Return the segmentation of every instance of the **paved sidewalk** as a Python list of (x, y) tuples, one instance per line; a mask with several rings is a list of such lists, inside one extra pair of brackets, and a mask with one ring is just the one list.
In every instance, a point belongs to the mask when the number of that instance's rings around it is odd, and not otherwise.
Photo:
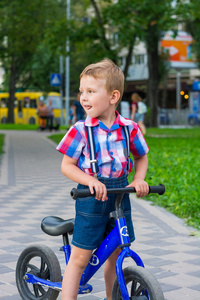
[[(20, 300), (15, 283), (15, 269), (18, 256), (26, 246), (33, 244), (44, 244), (53, 249), (59, 259), (63, 271), (64, 269), (64, 258), (62, 253), (57, 250), (62, 244), (62, 238), (46, 236), (40, 229), (40, 222), (45, 216), (56, 215), (66, 219), (74, 216), (74, 201), (70, 198), (69, 193), (72, 187), (77, 186), (61, 175), (60, 168), (62, 155), (55, 150), (55, 144), (46, 138), (47, 132), (6, 131), (5, 146), (5, 152), (0, 164), (0, 282), (0, 300)], [(190, 236), (191, 228), (186, 227), (182, 221), (168, 212), (132, 195), (132, 203), (133, 217), (136, 235), (136, 240), (131, 247), (140, 255), (146, 267), (156, 276), (160, 283), (166, 300), (200, 300), (200, 241), (198, 237)], [(104, 299), (105, 293), (103, 274), (103, 268), (95, 274), (91, 282), (94, 288), (91, 294), (78, 297), (87, 300)]]

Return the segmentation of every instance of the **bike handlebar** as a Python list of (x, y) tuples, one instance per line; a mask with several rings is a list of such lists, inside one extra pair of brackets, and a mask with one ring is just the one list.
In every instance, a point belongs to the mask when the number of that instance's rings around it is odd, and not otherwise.
[[(70, 193), (72, 198), (76, 200), (78, 198), (82, 198), (90, 196), (94, 196), (96, 194), (91, 194), (90, 190), (88, 189), (84, 189), (78, 190), (80, 189), (73, 188)], [(125, 188), (108, 188), (107, 190), (107, 194), (111, 194), (128, 193), (134, 193), (136, 192), (135, 188), (129, 187)], [(165, 186), (162, 184), (158, 185), (160, 186), (149, 186), (149, 194), (152, 193), (156, 193), (160, 195), (163, 195), (165, 192)]]

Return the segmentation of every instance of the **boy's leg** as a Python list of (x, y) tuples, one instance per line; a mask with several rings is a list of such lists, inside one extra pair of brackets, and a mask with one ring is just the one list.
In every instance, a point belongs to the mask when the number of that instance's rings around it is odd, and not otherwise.
[(73, 246), (70, 258), (63, 277), (62, 286), (62, 300), (76, 300), (77, 298), (80, 281), (82, 274), (88, 263), (91, 257), (92, 251), (93, 250), (87, 250), (78, 248), (74, 246)]
[(116, 277), (116, 271), (115, 267), (117, 258), (121, 251), (119, 248), (117, 249), (116, 249), (108, 259), (105, 264), (104, 274), (106, 290), (106, 300), (111, 300), (112, 298), (112, 289), (114, 281)]

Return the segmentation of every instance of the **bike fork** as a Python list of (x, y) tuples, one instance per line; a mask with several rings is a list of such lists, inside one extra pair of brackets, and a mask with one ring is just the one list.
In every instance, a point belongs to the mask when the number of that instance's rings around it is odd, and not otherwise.
[(123, 300), (130, 300), (127, 289), (123, 273), (122, 266), (123, 262), (126, 257), (130, 257), (134, 260), (137, 265), (137, 266), (144, 267), (144, 265), (140, 257), (133, 251), (128, 247), (125, 247), (119, 255), (117, 259), (116, 266), (116, 272), (118, 281), (122, 296)]

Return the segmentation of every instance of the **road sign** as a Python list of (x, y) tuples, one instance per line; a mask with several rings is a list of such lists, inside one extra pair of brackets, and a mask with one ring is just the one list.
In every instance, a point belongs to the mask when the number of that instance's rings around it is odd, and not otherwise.
[(57, 73), (52, 73), (50, 76), (50, 82), (51, 86), (60, 86), (61, 84), (61, 74)]
[(192, 86), (192, 90), (195, 91), (200, 91), (200, 81), (196, 81), (194, 82), (193, 82)]

